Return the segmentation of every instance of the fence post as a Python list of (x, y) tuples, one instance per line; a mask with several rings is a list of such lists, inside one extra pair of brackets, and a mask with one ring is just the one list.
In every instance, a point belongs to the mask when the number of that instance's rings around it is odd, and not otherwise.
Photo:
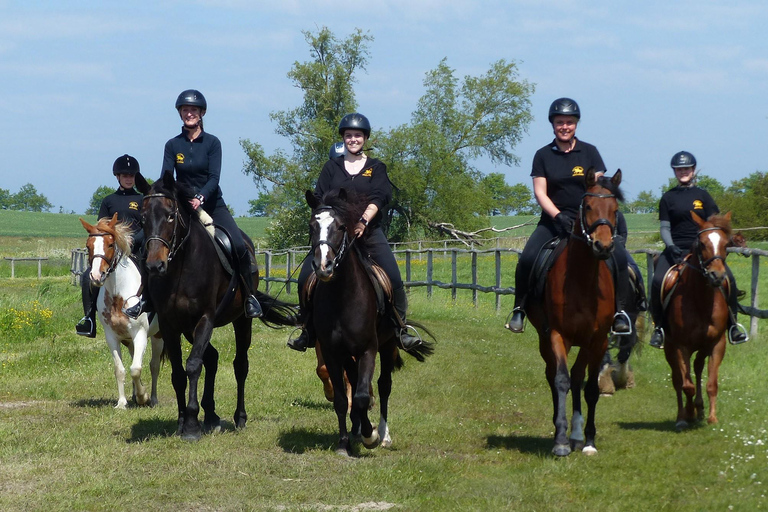
[(472, 248), (471, 259), (472, 283), (473, 303), (475, 308), (479, 307), (478, 306), (478, 301), (477, 278), (477, 252)]
[(268, 294), (270, 290), (270, 284), (271, 284), (269, 279), (271, 270), (271, 257), (272, 255), (270, 251), (265, 251), (265, 267), (264, 272), (265, 270), (266, 293)]
[[(406, 282), (411, 282), (411, 252), (410, 248), (405, 250), (406, 270)], [(411, 286), (407, 286), (406, 289), (409, 290)]]
[[(751, 304), (752, 308), (757, 308), (758, 302), (758, 289), (759, 267), (759, 254), (752, 254), (752, 259)], [(757, 335), (758, 321), (757, 317), (752, 316), (750, 319), (750, 337), (753, 338)]]
[(428, 297), (431, 298), (432, 296), (432, 287), (433, 265), (433, 252), (431, 248), (427, 252), (427, 289)]
[(645, 289), (646, 289), (646, 302), (649, 308), (651, 305), (651, 292), (652, 284), (654, 276), (654, 258), (652, 254), (646, 252), (646, 259), (647, 277)]
[(291, 282), (290, 278), (293, 267), (294, 261), (294, 254), (293, 250), (288, 250), (286, 257), (286, 279), (285, 288), (286, 294), (291, 295)]
[(498, 290), (500, 290), (501, 286), (501, 252), (498, 246), (498, 237), (497, 240), (497, 247), (494, 253), (495, 259), (495, 265), (496, 277), (495, 281), (496, 291), (495, 293), (496, 311), (499, 312), (501, 308), (501, 295)]
[(452, 252), (452, 299), (455, 304), (457, 297), (457, 251), (454, 249)]

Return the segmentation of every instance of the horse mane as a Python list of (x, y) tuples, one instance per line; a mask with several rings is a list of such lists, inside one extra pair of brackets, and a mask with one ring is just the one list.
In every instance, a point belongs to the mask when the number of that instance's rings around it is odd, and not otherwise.
[(613, 184), (610, 177), (603, 175), (598, 178), (596, 184), (601, 187), (608, 189), (617, 199), (620, 202), (624, 202), (624, 194), (620, 187)]
[(706, 221), (725, 232), (726, 237), (730, 240), (732, 236), (732, 230), (731, 221), (725, 215), (719, 214), (712, 214)]
[[(370, 203), (367, 195), (358, 193), (353, 190), (340, 189), (335, 189), (324, 194), (321, 200), (321, 204), (333, 208), (342, 221), (346, 228), (348, 236), (354, 237), (354, 228)], [(366, 238), (370, 231), (365, 230), (362, 238)], [(340, 192), (344, 190), (344, 193)]]
[(113, 227), (109, 227), (110, 217), (104, 217), (99, 219), (95, 227), (100, 231), (108, 233), (114, 237), (115, 243), (121, 252), (125, 254), (130, 254), (133, 241), (132, 231), (130, 222), (119, 222)]

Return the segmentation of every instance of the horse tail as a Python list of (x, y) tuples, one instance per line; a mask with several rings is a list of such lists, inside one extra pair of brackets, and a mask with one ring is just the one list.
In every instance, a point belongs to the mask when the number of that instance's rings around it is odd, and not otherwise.
[(415, 322), (409, 320), (408, 325), (415, 327), (427, 334), (432, 340), (432, 342), (422, 338), (422, 343), (415, 347), (409, 350), (402, 349), (420, 362), (424, 362), (426, 358), (434, 353), (434, 349), (436, 338), (427, 327), (422, 324)]
[(258, 319), (268, 327), (276, 329), (282, 326), (299, 326), (299, 321), (297, 308), (295, 305), (281, 301), (263, 292), (256, 290), (254, 294), (262, 306), (263, 316)]

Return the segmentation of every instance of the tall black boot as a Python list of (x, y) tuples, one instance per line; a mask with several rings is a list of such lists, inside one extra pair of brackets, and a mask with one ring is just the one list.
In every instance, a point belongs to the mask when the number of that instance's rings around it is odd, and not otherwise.
[[(290, 348), (302, 352), (306, 351), (309, 347), (315, 347), (316, 339), (312, 325), (311, 302), (309, 305), (300, 307), (299, 318), (301, 322), (301, 327), (297, 328), (291, 335), (286, 345)], [(299, 333), (297, 337), (293, 337), (297, 331)]]
[(526, 314), (524, 309), (525, 297), (518, 298), (516, 294), (515, 305), (505, 326), (509, 330), (514, 333), (523, 333), (525, 326), (525, 318)]
[(99, 289), (98, 287), (91, 286), (91, 281), (88, 273), (83, 273), (81, 277), (81, 291), (84, 316), (76, 325), (76, 334), (90, 338), (96, 338), (96, 323), (95, 319), (97, 300)]
[(749, 341), (749, 336), (746, 329), (742, 324), (738, 323), (738, 290), (736, 289), (735, 282), (731, 280), (731, 292), (728, 297), (729, 317), (728, 330), (727, 334), (729, 342), (734, 345), (743, 343)]
[(135, 320), (144, 312), (149, 313), (155, 311), (149, 295), (146, 291), (147, 276), (146, 273), (145, 258), (140, 258), (134, 254), (134, 257), (138, 259), (137, 266), (141, 276), (140, 292), (138, 296), (138, 302), (132, 306), (123, 308), (123, 313), (130, 318)]
[(398, 323), (396, 326), (399, 330), (398, 334), (401, 345), (406, 351), (414, 348), (423, 343), (422, 339), (409, 333), (406, 319), (408, 303), (406, 291), (405, 292), (404, 286), (393, 290), (393, 305), (403, 324), (407, 326), (401, 328)]
[(246, 250), (244, 254), (238, 256), (238, 271), (243, 288), (245, 297), (244, 304), (244, 310), (246, 318), (259, 318), (264, 314), (261, 306), (253, 291), (253, 281), (251, 273), (251, 260), (249, 252)]
[(665, 340), (665, 334), (662, 325), (662, 308), (660, 296), (660, 290), (651, 283), (651, 295), (650, 310), (654, 325), (654, 330), (649, 341), (650, 345), (655, 348), (663, 348)]
[(614, 287), (616, 303), (616, 309), (611, 330), (611, 334), (616, 335), (632, 335), (632, 323), (630, 318), (626, 311), (626, 304), (629, 286), (628, 268), (619, 269), (615, 257), (613, 257), (614, 271)]

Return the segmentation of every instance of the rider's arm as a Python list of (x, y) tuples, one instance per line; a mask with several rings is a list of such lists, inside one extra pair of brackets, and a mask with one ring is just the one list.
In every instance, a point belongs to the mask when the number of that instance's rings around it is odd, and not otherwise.
[(660, 232), (661, 238), (664, 243), (667, 247), (673, 246), (674, 244), (671, 233), (671, 225), (670, 221), (662, 220), (660, 223)]
[(557, 216), (560, 211), (557, 207), (547, 195), (547, 182), (545, 177), (533, 177), (533, 187), (534, 195), (538, 203), (546, 214), (553, 218)]

